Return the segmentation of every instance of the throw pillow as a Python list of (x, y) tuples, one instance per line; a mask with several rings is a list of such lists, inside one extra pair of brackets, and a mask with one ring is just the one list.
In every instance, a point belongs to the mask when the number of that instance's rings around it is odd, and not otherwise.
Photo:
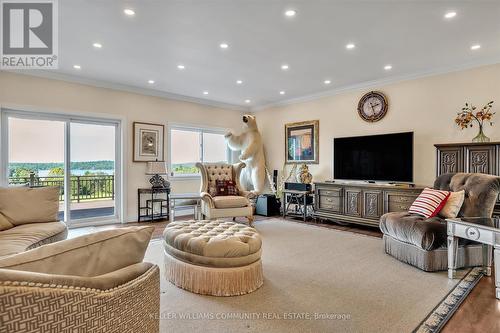
[(451, 193), (447, 191), (437, 190), (429, 188), (425, 188), (422, 192), (413, 203), (408, 212), (420, 215), (426, 218), (430, 218), (436, 216), (446, 203), (447, 200)]
[(237, 196), (238, 194), (238, 190), (237, 190), (235, 182), (231, 180), (217, 180), (216, 183), (217, 192), (217, 196)]
[(455, 192), (451, 192), (449, 197), (444, 206), (439, 213), (440, 216), (444, 218), (455, 218), (457, 217), (464, 202), (465, 196), (465, 190), (460, 190), (462, 191)]
[(208, 192), (212, 197), (217, 196), (217, 190), (216, 186), (209, 186), (208, 191)]
[(138, 263), (142, 262), (153, 231), (155, 227), (150, 226), (146, 227), (131, 227), (112, 229), (90, 234), (45, 245), (25, 252), (0, 259), (0, 268), (51, 274), (82, 276), (90, 277), (105, 274)]
[(59, 186), (52, 187), (42, 187), (38, 188), (20, 187), (16, 187), (0, 188), (0, 214), (3, 216), (2, 221), (8, 220), (13, 226), (30, 223), (41, 223), (58, 221), (59, 201)]

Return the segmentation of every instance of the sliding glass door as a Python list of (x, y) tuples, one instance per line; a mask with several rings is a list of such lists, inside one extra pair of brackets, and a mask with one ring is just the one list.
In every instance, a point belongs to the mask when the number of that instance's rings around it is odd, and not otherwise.
[(61, 190), (60, 203), (60, 219), (72, 224), (87, 223), (115, 222), (119, 219), (121, 191), (119, 166), (121, 165), (120, 154), (120, 121), (65, 117), (65, 115), (56, 115), (2, 110), (2, 149), (6, 139), (8, 150), (1, 153), (7, 159), (2, 166), (7, 174), (8, 186), (16, 186), (27, 184), (34, 187), (41, 186), (59, 186)]
[(70, 167), (70, 176), (71, 198), (70, 207), (72, 220), (111, 216), (115, 215), (115, 164), (116, 146), (115, 142), (116, 132), (116, 127), (111, 124), (98, 124), (79, 122), (71, 122), (70, 127), (70, 154), (71, 158)]
[(9, 186), (22, 186), (28, 184), (31, 186), (60, 186), (60, 192), (59, 218), (64, 220), (64, 179), (65, 135), (65, 122), (57, 120), (47, 120), (24, 118), (8, 117), (7, 121), (8, 131), (8, 162), (7, 169)]

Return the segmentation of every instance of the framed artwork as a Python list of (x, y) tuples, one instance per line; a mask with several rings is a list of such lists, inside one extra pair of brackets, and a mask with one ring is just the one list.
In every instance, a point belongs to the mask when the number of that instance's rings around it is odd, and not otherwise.
[(133, 124), (133, 162), (154, 161), (164, 161), (164, 125), (136, 122), (135, 122)]
[(307, 121), (303, 122), (291, 123), (285, 125), (285, 141), (286, 163), (306, 163), (315, 164), (319, 163), (319, 120), (314, 120), (312, 121)]

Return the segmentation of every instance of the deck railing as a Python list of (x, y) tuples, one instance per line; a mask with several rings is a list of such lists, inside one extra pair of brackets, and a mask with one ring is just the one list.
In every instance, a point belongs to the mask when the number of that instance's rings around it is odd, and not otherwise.
[[(114, 189), (114, 175), (87, 175), (83, 176), (70, 176), (71, 186), (71, 201), (81, 202), (79, 201), (102, 199), (114, 199), (115, 194)], [(28, 177), (9, 177), (9, 185), (24, 184), (28, 184), (33, 187), (42, 186), (60, 186), (60, 201), (64, 201), (64, 176), (48, 176), (42, 177), (32, 174)]]

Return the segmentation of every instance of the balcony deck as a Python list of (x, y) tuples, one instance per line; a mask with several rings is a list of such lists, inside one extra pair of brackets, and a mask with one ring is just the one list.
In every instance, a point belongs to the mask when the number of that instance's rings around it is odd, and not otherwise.
[[(79, 202), (71, 202), (71, 220), (90, 218), (111, 216), (114, 215), (114, 209), (115, 204), (114, 200), (88, 200), (90, 201)], [(63, 217), (64, 204), (62, 201), (60, 205), (59, 217), (62, 221)]]

